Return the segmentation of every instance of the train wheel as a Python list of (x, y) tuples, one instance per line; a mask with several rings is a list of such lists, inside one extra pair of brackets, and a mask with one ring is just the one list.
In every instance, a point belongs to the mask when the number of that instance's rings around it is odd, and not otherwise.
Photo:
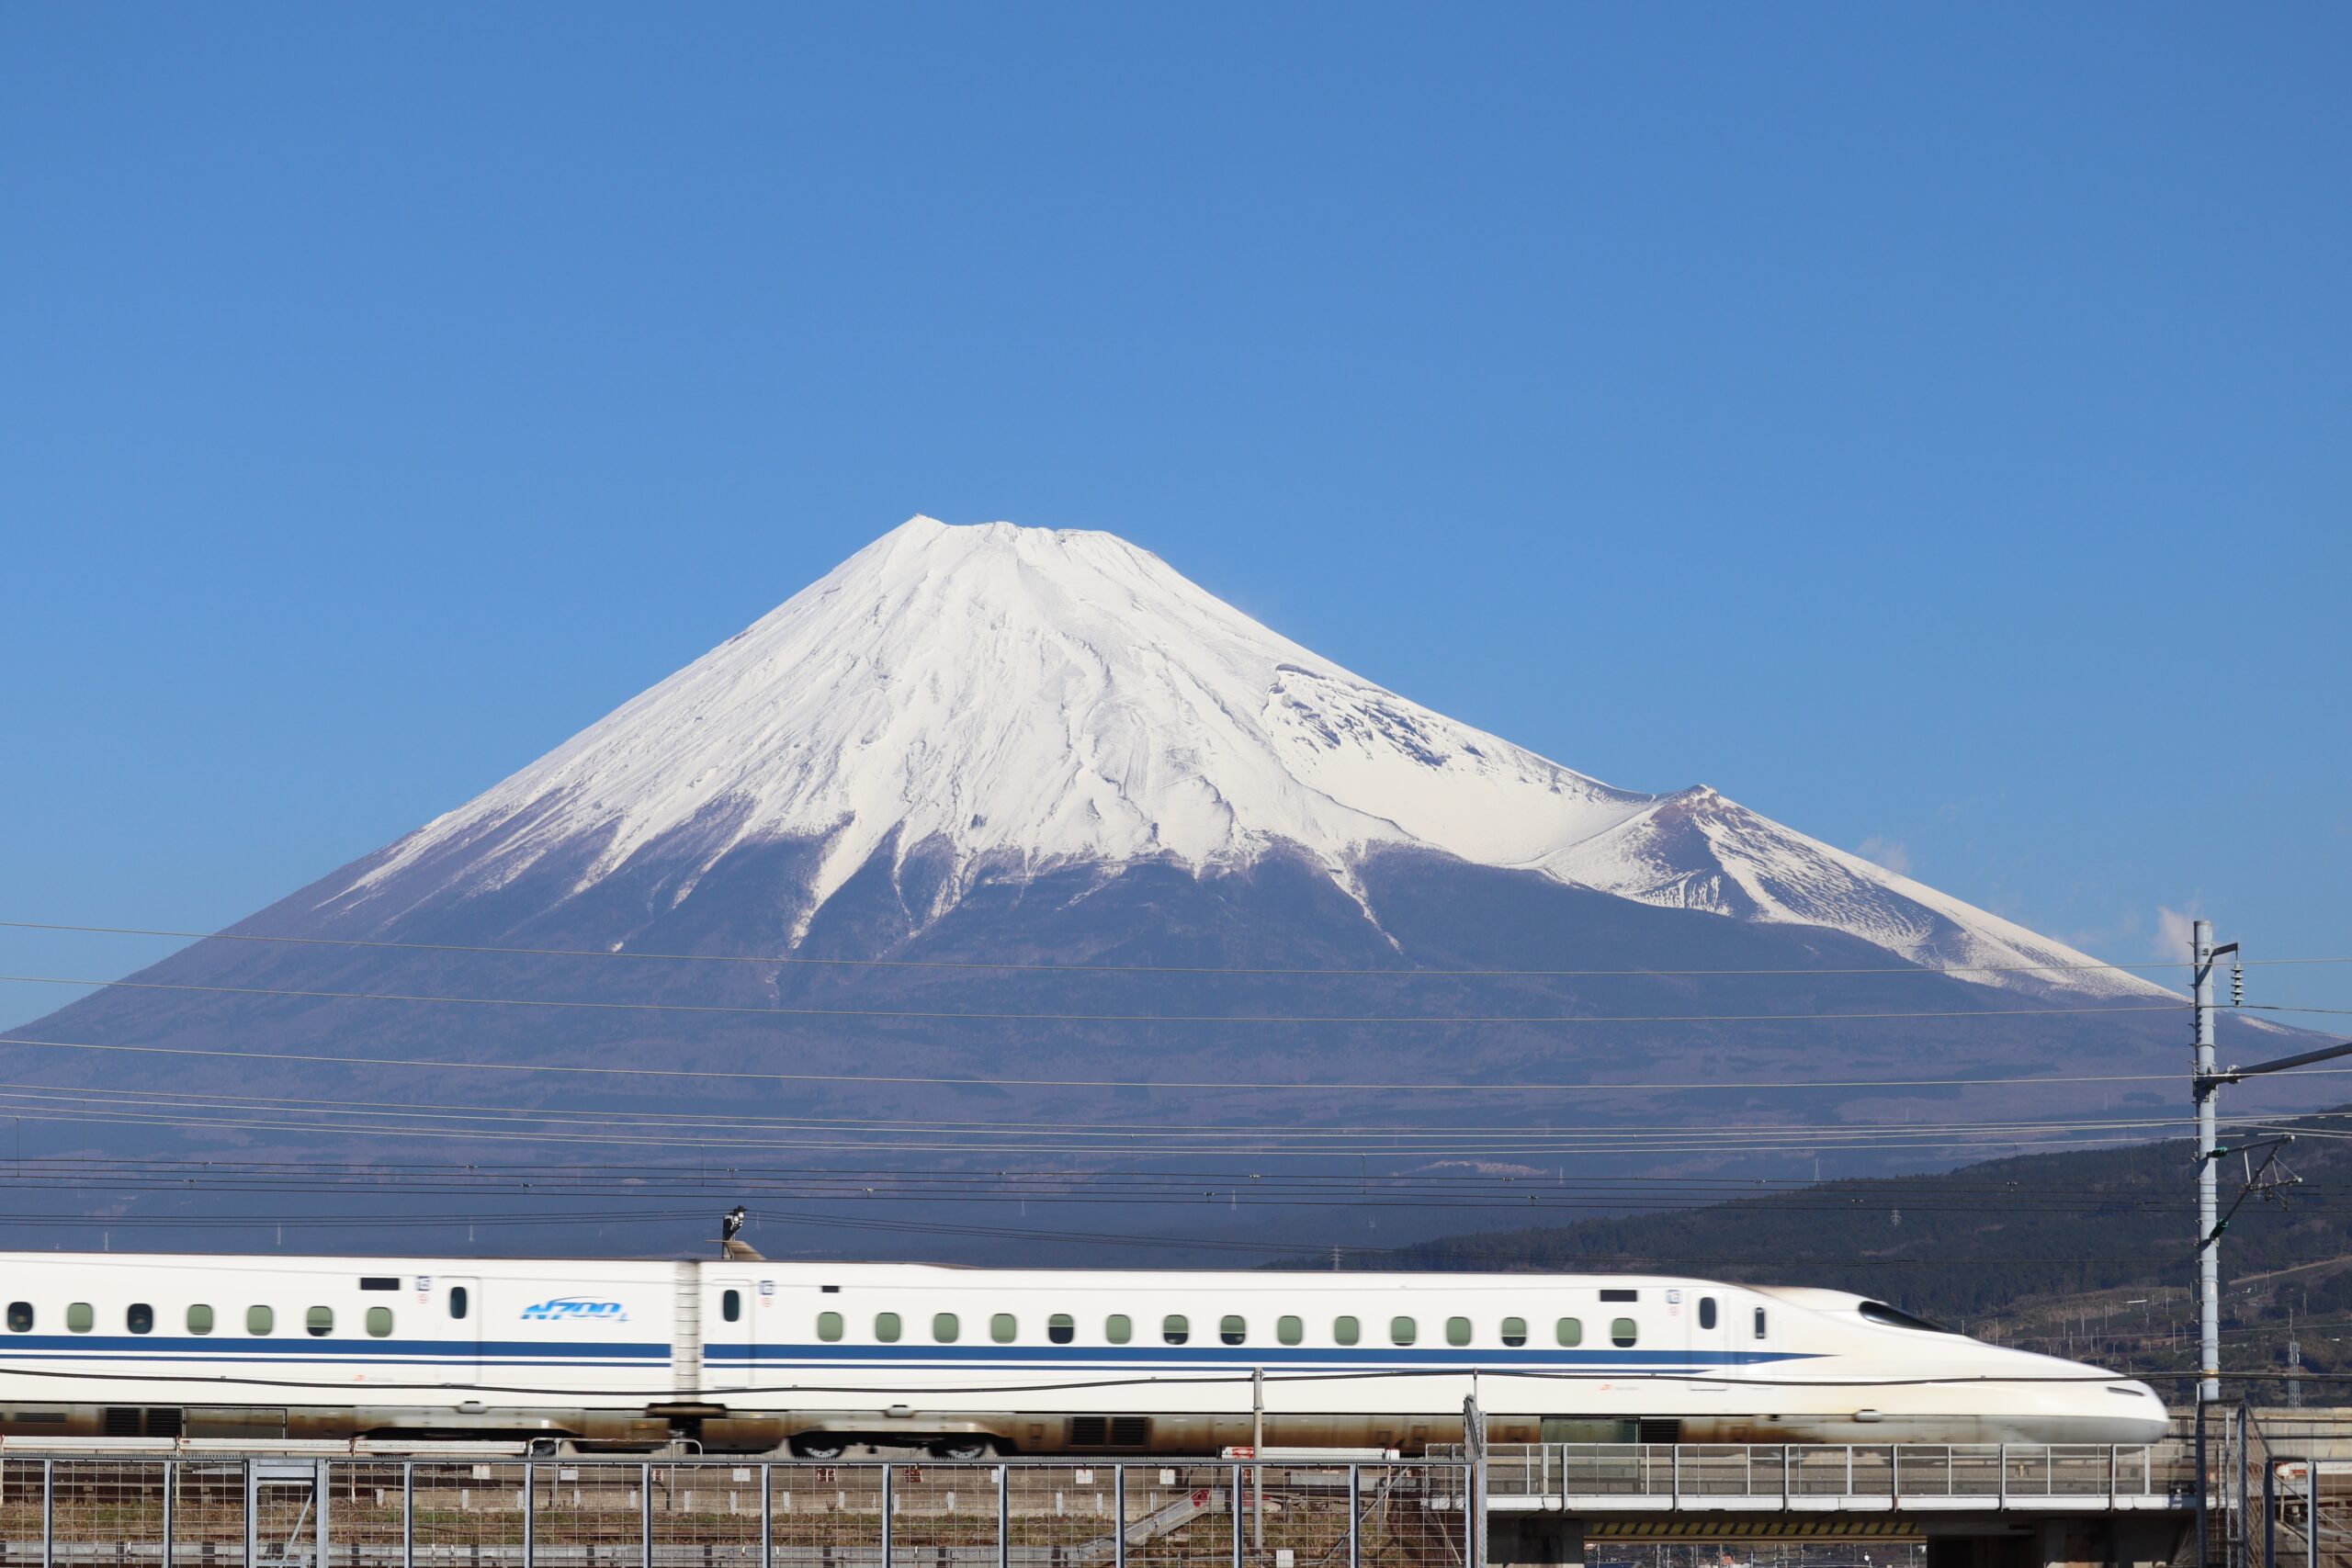
[(944, 1461), (968, 1462), (983, 1461), (992, 1456), (995, 1450), (994, 1441), (984, 1436), (974, 1435), (943, 1438), (930, 1445), (931, 1455)]
[(800, 1435), (790, 1439), (789, 1450), (795, 1456), (802, 1459), (827, 1461), (840, 1460), (845, 1451), (847, 1444), (844, 1438), (827, 1433), (818, 1432)]

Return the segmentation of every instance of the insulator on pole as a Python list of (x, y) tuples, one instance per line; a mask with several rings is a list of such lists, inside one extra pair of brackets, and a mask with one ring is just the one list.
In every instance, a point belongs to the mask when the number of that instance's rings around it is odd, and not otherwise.
[(2242, 964), (2233, 962), (2232, 978), (2232, 1003), (2233, 1007), (2242, 1006), (2244, 1001), (2245, 987), (2243, 968)]

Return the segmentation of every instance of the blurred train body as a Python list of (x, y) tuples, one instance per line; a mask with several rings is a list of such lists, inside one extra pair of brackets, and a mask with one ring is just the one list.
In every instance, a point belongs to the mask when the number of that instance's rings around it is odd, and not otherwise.
[(519, 1439), (576, 1451), (643, 1450), (688, 1439), (709, 1450), (831, 1456), (856, 1440), (919, 1446), (939, 1453), (1204, 1453), (1234, 1444), (1399, 1449), (1461, 1440), (1464, 1398), (1475, 1394), (1493, 1441), (1891, 1442), (2143, 1442), (2165, 1431), (2164, 1406), (2148, 1387), (2092, 1367), (1984, 1344), (1842, 1292), (1731, 1285), (1672, 1277), (978, 1269), (917, 1265), (0, 1253), (0, 1436), (244, 1438)]

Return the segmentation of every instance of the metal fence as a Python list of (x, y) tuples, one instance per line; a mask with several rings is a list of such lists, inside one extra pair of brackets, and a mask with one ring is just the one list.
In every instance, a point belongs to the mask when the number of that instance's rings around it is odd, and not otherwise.
[(1674, 1508), (1748, 1503), (1784, 1508), (1831, 1499), (1845, 1507), (1876, 1499), (1914, 1507), (1947, 1503), (1973, 1507), (2077, 1504), (2096, 1507), (2177, 1506), (2184, 1489), (2193, 1488), (2193, 1460), (2168, 1446), (2043, 1445), (1692, 1445), (1551, 1444), (1488, 1446), (1484, 1483), (1491, 1503), (1507, 1507), (1512, 1499), (1642, 1500)]
[(1476, 1559), (1477, 1511), (1464, 1506), (1470, 1472), (1462, 1462), (1298, 1463), (735, 1464), (720, 1461), (410, 1461), (356, 1458), (138, 1459), (0, 1456), (0, 1565), (153, 1564), (164, 1568), (1463, 1568)]

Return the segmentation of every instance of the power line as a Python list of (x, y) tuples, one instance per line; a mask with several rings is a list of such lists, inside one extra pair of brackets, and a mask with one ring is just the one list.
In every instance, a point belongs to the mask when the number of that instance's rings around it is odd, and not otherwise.
[[(1355, 1156), (1556, 1156), (1679, 1151), (1713, 1155), (1822, 1151), (1952, 1149), (1975, 1151), (2080, 1148), (2145, 1144), (2144, 1131), (2111, 1137), (2052, 1127), (2028, 1127), (2017, 1132), (1986, 1131), (1956, 1137), (1929, 1127), (1862, 1129), (1849, 1136), (1806, 1131), (1776, 1137), (1750, 1130), (1729, 1138), (1703, 1128), (1626, 1134), (1579, 1134), (1567, 1142), (1541, 1129), (1474, 1145), (1375, 1143), (1299, 1149), (1273, 1128), (1261, 1141), (1193, 1144), (1172, 1152), (1292, 1159)], [(1134, 1146), (1071, 1140), (985, 1145), (935, 1140), (830, 1137), (662, 1137), (633, 1131), (589, 1134), (516, 1131), (500, 1127), (380, 1126), (356, 1130), (349, 1122), (112, 1110), (18, 1109), (11, 1113), (22, 1121), (321, 1134), (345, 1137), (363, 1129), (381, 1137), (502, 1143), (738, 1150), (784, 1149), (975, 1154), (1139, 1154)]]
[(1667, 1024), (1969, 1019), (2185, 1010), (2188, 1001), (2041, 1008), (1817, 1013), (1683, 1015), (1317, 1015), (1052, 1013), (898, 1009), (779, 1007), (554, 998), (505, 998), (367, 992), (0, 974), (0, 982), (312, 999), (811, 1018), (860, 1018), (906, 1021), (1108, 1024), (1311, 1025), (1541, 1025)]
[[(1748, 1080), (1720, 1078), (1703, 1082), (1622, 1081), (1474, 1083), (1456, 1080), (1384, 1081), (1077, 1078), (1012, 1078), (974, 1076), (846, 1074), (598, 1066), (348, 1055), (63, 1041), (0, 1034), (0, 1044), (98, 1053), (137, 1054), (369, 1066), (749, 1082), (796, 1082), (950, 1087), (1222, 1090), (1260, 1093), (1287, 1090), (1349, 1092), (1453, 1092), (1521, 1095), (1532, 1092), (1748, 1092), (1785, 1090), (2178, 1082), (2178, 1073), (2084, 1075), (2033, 1077), (1956, 1077), (1824, 1080)], [(2307, 1074), (2352, 1074), (2352, 1067), (2305, 1069)]]
[[(0, 919), (0, 929), (273, 944), (493, 955), (798, 966), (1037, 973), (1218, 975), (1272, 976), (1421, 978), (1591, 978), (1595, 977), (1821, 976), (2162, 971), (2192, 967), (2181, 961), (2127, 964), (2090, 961), (2037, 964), (1908, 964), (1848, 968), (1555, 969), (1224, 966), (1123, 964), (1064, 964), (974, 960), (861, 958), (800, 954), (722, 954), (429, 942)], [(2318, 957), (2247, 960), (2246, 964), (2352, 964), (2352, 958)]]
[[(46, 1084), (0, 1080), (0, 1093), (40, 1098), (345, 1115), (409, 1115), (458, 1118), (497, 1116), (540, 1122), (598, 1122), (727, 1131), (771, 1128), (909, 1130), (988, 1134), (1054, 1132), (1077, 1134), (1130, 1133), (1149, 1136), (1266, 1133), (1307, 1139), (1371, 1134), (1427, 1138), (1590, 1133), (1617, 1136), (1761, 1132), (1776, 1134), (1865, 1132), (1879, 1129), (2002, 1132), (2018, 1128), (2085, 1129), (2139, 1128), (2192, 1124), (2189, 1118), (2178, 1116), (2049, 1120), (1712, 1123), (1701, 1130), (1679, 1124), (1611, 1122), (1561, 1125), (1444, 1123), (1399, 1127), (1373, 1123), (1301, 1125), (1292, 1121), (1239, 1122), (1127, 1122), (988, 1120), (956, 1121), (933, 1115), (892, 1117), (732, 1114), (584, 1106), (392, 1101), (276, 1095), (230, 1095), (195, 1091)], [(2232, 1119), (2239, 1122), (2274, 1120), (2254, 1114)]]

